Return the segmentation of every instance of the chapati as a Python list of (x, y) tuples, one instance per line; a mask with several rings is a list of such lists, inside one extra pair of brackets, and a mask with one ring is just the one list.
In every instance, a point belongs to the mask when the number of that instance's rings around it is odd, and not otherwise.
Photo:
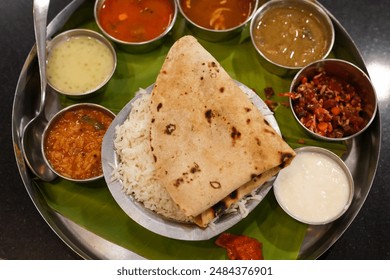
[(240, 191), (245, 192), (258, 186), (258, 180), (269, 178), (276, 174), (280, 169), (289, 164), (295, 153), (267, 122), (260, 112), (213, 56), (192, 36), (184, 36), (172, 46), (164, 62), (152, 91), (150, 106), (151, 116), (150, 141), (157, 177), (184, 214), (190, 217), (197, 217), (242, 187)]

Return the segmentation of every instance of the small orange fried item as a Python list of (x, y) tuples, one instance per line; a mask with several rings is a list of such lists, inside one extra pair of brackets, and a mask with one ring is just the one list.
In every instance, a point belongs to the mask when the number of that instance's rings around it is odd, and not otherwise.
[(264, 258), (262, 252), (262, 243), (255, 239), (244, 235), (236, 235), (228, 233), (222, 233), (216, 240), (215, 244), (226, 249), (227, 251), (227, 255), (230, 260), (263, 260)]

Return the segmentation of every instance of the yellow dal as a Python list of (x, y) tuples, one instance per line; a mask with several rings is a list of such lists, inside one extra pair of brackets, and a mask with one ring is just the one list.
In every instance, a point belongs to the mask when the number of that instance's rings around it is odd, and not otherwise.
[(54, 47), (50, 52), (47, 63), (47, 74), (49, 83), (55, 88), (60, 91), (69, 94), (80, 94), (90, 92), (98, 88), (111, 75), (114, 65), (114, 59), (109, 48), (95, 38), (84, 36), (71, 37), (67, 40), (60, 43)]

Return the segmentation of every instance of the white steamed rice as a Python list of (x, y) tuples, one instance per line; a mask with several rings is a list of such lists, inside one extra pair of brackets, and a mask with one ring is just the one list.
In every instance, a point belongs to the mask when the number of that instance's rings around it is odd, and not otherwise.
[(145, 90), (140, 90), (137, 94), (139, 98), (132, 104), (132, 109), (127, 120), (123, 124), (116, 127), (116, 137), (114, 141), (116, 152), (120, 159), (117, 168), (114, 170), (113, 177), (121, 181), (123, 186), (123, 191), (128, 195), (132, 195), (137, 201), (142, 203), (147, 208), (157, 213), (166, 217), (181, 221), (189, 220), (173, 201), (165, 188), (160, 184), (155, 175), (154, 160), (151, 150), (149, 138), (151, 117), (149, 106), (151, 94), (147, 94)]

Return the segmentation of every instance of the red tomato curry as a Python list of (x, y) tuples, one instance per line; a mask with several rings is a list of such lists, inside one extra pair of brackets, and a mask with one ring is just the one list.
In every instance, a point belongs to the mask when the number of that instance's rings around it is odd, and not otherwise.
[(102, 28), (113, 37), (125, 42), (142, 42), (151, 40), (157, 37), (164, 32), (171, 22), (174, 15), (174, 7), (171, 1), (167, 0), (106, 0), (98, 12), (98, 20)]

